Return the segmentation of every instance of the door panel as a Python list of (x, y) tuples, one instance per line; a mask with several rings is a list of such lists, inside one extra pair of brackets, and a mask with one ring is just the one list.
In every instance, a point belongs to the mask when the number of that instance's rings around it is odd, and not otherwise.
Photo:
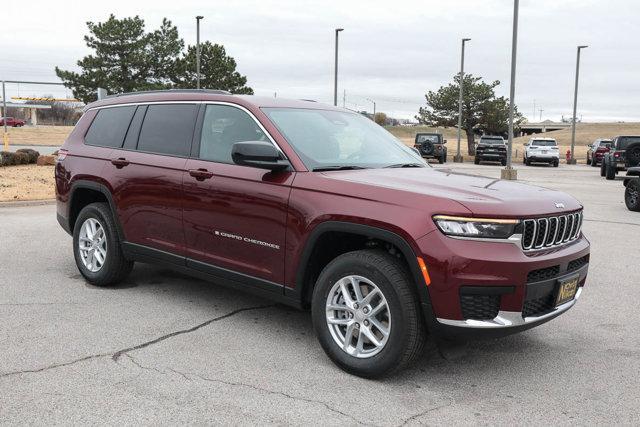
[(280, 284), (284, 282), (285, 225), (288, 201), (294, 174), (290, 172), (273, 173), (260, 169), (193, 159), (188, 159), (186, 166), (186, 171), (203, 169), (213, 173), (212, 178), (198, 179), (187, 172), (183, 173), (184, 203), (184, 225), (187, 256), (196, 260)]
[(187, 159), (183, 158), (116, 149), (111, 154), (112, 160), (123, 159), (128, 160), (128, 165), (121, 167), (108, 162), (105, 168), (113, 178), (114, 198), (125, 236), (127, 241), (184, 256), (184, 236), (182, 226), (182, 176)]

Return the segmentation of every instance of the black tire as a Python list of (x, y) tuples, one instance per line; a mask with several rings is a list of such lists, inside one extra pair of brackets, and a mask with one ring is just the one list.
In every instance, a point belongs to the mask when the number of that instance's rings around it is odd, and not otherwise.
[(640, 166), (640, 145), (635, 145), (635, 143), (632, 147), (627, 149), (626, 156), (628, 164), (628, 166), (632, 167), (636, 166)]
[(445, 156), (441, 155), (438, 160), (439, 162), (439, 164), (443, 164), (444, 162), (444, 157)]
[(553, 167), (558, 167), (559, 165), (559, 160), (555, 160), (553, 163)]
[(475, 165), (479, 165), (480, 163), (480, 159), (477, 157), (474, 158), (474, 163)]
[(526, 158), (525, 161), (525, 163), (527, 166), (531, 166), (531, 162), (530, 159)]
[(640, 179), (634, 179), (629, 181), (626, 187), (625, 192), (625, 203), (628, 209), (632, 211), (640, 211)]
[(605, 178), (608, 180), (614, 180), (616, 175), (616, 165), (611, 165), (609, 162), (606, 166), (605, 171)]
[(598, 167), (598, 164), (596, 160), (594, 159), (596, 158), (592, 159), (590, 162), (590, 165), (593, 167)]
[[(395, 257), (381, 250), (359, 250), (338, 256), (323, 269), (315, 285), (312, 300), (312, 319), (317, 338), (326, 353), (333, 362), (345, 371), (355, 375), (367, 378), (376, 378), (390, 374), (405, 367), (422, 353), (426, 336), (426, 332), (419, 303), (414, 288), (415, 284), (403, 263)], [(362, 276), (375, 284), (386, 299), (392, 321), (386, 344), (378, 353), (367, 358), (358, 358), (345, 352), (334, 339), (327, 324), (326, 303), (333, 286), (341, 279), (350, 275)]]
[(587, 165), (591, 165), (592, 162), (590, 158), (588, 157), (590, 156), (587, 156), (586, 163)]
[(606, 175), (606, 163), (607, 163), (603, 157), (603, 160), (601, 161), (600, 170), (600, 175), (601, 177), (605, 177)]
[[(123, 280), (130, 272), (134, 263), (124, 257), (121, 247), (121, 243), (117, 231), (116, 225), (109, 207), (107, 203), (93, 203), (84, 207), (79, 214), (75, 222), (73, 233), (73, 247), (76, 264), (80, 272), (87, 281), (93, 285), (98, 286), (107, 286), (116, 284)], [(82, 260), (79, 247), (80, 230), (84, 223), (91, 218), (97, 220), (104, 230), (107, 244), (106, 256), (104, 262), (98, 271), (93, 272), (86, 267)]]
[(502, 159), (501, 161), (501, 165), (504, 166), (506, 166), (507, 162), (507, 161), (506, 159)]

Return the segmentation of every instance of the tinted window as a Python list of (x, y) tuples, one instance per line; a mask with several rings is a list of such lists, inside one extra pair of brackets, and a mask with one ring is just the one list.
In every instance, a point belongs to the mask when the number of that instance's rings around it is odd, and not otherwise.
[(149, 105), (143, 123), (140, 134), (137, 148), (141, 151), (172, 155), (185, 156), (189, 154), (198, 106), (193, 104), (166, 104), (164, 105)]
[(207, 105), (203, 122), (199, 153), (199, 158), (224, 163), (233, 163), (231, 156), (232, 145), (237, 142), (250, 141), (267, 141), (268, 139), (257, 124), (246, 112), (234, 107), (222, 105)]
[(145, 106), (139, 106), (136, 111), (134, 115), (126, 135), (124, 143), (124, 148), (133, 150), (137, 148), (136, 147), (142, 123), (147, 107)]
[(531, 143), (532, 146), (556, 146), (557, 144), (558, 143), (554, 140), (533, 140)]
[(136, 108), (135, 106), (128, 106), (126, 107), (120, 107), (106, 108), (99, 110), (90, 127), (85, 137), (85, 143), (92, 145), (111, 147), (121, 147), (126, 133)]

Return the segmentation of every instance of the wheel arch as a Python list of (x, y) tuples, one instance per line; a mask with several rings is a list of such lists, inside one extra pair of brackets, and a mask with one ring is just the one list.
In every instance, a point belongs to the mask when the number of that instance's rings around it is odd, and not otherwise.
[(117, 212), (115, 203), (111, 192), (106, 185), (95, 181), (85, 180), (77, 180), (72, 183), (70, 191), (68, 219), (71, 232), (73, 231), (77, 217), (82, 208), (90, 203), (101, 202), (107, 202), (111, 211), (117, 230), (118, 235), (121, 241), (124, 241), (124, 235)]
[[(324, 266), (335, 256), (326, 262), (315, 263), (314, 258), (324, 238), (333, 234), (346, 234), (362, 239), (366, 244), (360, 248), (370, 247), (366, 243), (375, 242), (382, 242), (391, 245), (399, 251), (405, 262), (414, 281), (416, 292), (423, 309), (423, 314), (428, 321), (435, 318), (431, 309), (431, 302), (427, 287), (414, 250), (404, 237), (390, 230), (374, 226), (340, 221), (326, 221), (316, 226), (311, 232), (301, 253), (295, 279), (295, 288), (296, 298), (299, 298), (303, 306), (308, 306), (313, 289), (315, 285), (315, 280)], [(348, 252), (345, 251), (337, 255)]]

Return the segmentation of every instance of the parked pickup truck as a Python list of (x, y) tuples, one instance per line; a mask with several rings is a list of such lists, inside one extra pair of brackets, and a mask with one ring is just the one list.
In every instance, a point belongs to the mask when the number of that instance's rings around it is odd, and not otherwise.
[(4, 126), (6, 120), (6, 126), (11, 127), (21, 127), (25, 125), (25, 121), (20, 119), (17, 119), (13, 117), (0, 117), (0, 126)]

